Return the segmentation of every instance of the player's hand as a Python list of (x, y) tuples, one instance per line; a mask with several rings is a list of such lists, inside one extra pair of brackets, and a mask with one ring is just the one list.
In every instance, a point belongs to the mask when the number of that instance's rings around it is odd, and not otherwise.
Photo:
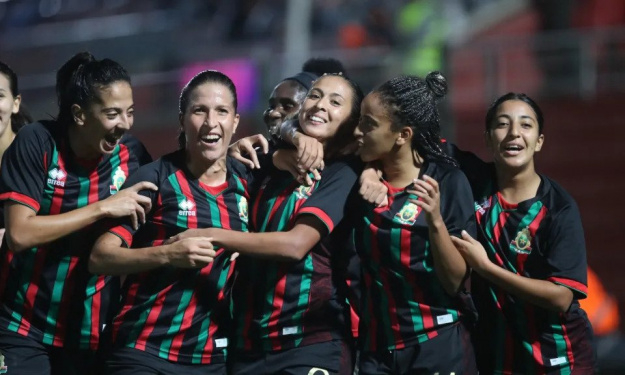
[(260, 169), (261, 167), (257, 156), (256, 147), (260, 147), (265, 155), (267, 154), (269, 147), (267, 139), (261, 134), (258, 134), (243, 138), (229, 146), (228, 155), (239, 161), (251, 169)]
[(170, 264), (176, 267), (185, 268), (201, 268), (207, 265), (213, 261), (216, 255), (216, 252), (213, 247), (212, 238), (206, 237), (189, 237), (169, 244), (166, 253)]
[(316, 139), (299, 132), (296, 132), (293, 136), (292, 141), (297, 150), (297, 158), (298, 166), (301, 170), (313, 172), (313, 170), (321, 171), (324, 167), (324, 160), (323, 162), (324, 154), (323, 145)]
[(203, 228), (201, 229), (197, 228), (192, 229), (188, 229), (169, 238), (162, 243), (165, 245), (171, 244), (173, 243), (187, 238), (198, 237), (210, 237), (210, 228)]
[(157, 192), (158, 188), (154, 183), (143, 181), (124, 189), (115, 194), (97, 203), (103, 211), (105, 217), (118, 218), (128, 216), (130, 217), (131, 224), (134, 229), (138, 229), (139, 224), (145, 224), (146, 214), (151, 208), (151, 202), (150, 198), (139, 194), (139, 191), (149, 189)]
[(374, 168), (368, 167), (363, 170), (359, 179), (360, 183), (359, 193), (363, 199), (370, 203), (374, 204), (378, 207), (383, 207), (388, 205), (388, 189), (386, 185), (381, 182), (379, 172)]
[(493, 265), (481, 243), (470, 236), (464, 229), (461, 233), (462, 239), (451, 235), (451, 239), (456, 248), (460, 253), (470, 267), (477, 272), (481, 273)]
[(440, 193), (439, 186), (436, 180), (424, 174), (423, 179), (415, 179), (411, 188), (406, 191), (411, 194), (417, 195), (420, 199), (409, 199), (410, 202), (422, 208), (425, 212), (428, 225), (444, 224), (440, 211)]

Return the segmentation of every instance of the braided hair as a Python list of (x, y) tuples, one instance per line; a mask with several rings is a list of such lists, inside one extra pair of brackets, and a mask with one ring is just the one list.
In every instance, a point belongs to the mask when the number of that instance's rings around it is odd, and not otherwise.
[(440, 162), (458, 167), (458, 163), (442, 149), (440, 130), (440, 118), (436, 103), (447, 93), (447, 83), (445, 77), (438, 71), (428, 73), (425, 79), (413, 76), (402, 76), (396, 77), (386, 82), (372, 92), (379, 95), (381, 103), (387, 109), (392, 121), (391, 130), (398, 131), (404, 126), (410, 126), (414, 132), (411, 145), (424, 160)]

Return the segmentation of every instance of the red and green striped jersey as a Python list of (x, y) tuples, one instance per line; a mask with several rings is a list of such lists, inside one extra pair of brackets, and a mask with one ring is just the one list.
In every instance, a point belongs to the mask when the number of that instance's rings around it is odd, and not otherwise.
[(472, 283), (472, 292), (480, 316), (476, 331), (478, 362), (481, 372), (496, 374), (569, 374), (576, 370), (582, 373), (593, 373), (592, 332), (586, 314), (579, 306), (578, 299), (585, 298), (587, 290), (585, 241), (579, 210), (573, 198), (553, 180), (543, 176), (535, 197), (517, 204), (506, 202), (496, 188), (496, 178), (493, 166), (480, 161), (474, 155), (455, 151), (462, 166), (469, 169), (468, 174), (474, 176), (483, 176), (474, 183), (475, 209), (478, 227), (478, 238), (485, 248), (492, 262), (509, 271), (525, 277), (549, 281), (569, 288), (575, 296), (568, 312), (562, 313), (547, 310), (508, 293), (474, 273)]
[[(69, 346), (97, 350), (101, 331), (109, 316), (119, 290), (118, 279), (88, 274), (87, 265), (90, 251), (99, 229), (94, 224), (48, 244), (17, 253), (12, 252), (4, 240), (0, 252), (0, 298), (2, 305), (0, 316), (0, 325), (9, 330), (46, 344), (58, 347)], [(86, 206), (115, 194), (122, 185), (128, 175), (150, 159), (143, 145), (131, 136), (125, 135), (113, 152), (90, 164), (76, 160), (68, 146), (59, 124), (51, 120), (26, 126), (22, 129), (4, 156), (0, 181), (0, 200), (9, 200), (28, 206), (40, 215), (57, 215)]]
[(351, 252), (335, 244), (346, 242), (339, 234), (350, 232), (341, 229), (347, 222), (343, 220), (347, 200), (360, 172), (361, 163), (353, 158), (330, 162), (323, 171), (321, 180), (308, 187), (299, 184), (288, 173), (274, 171), (262, 183), (251, 210), (251, 217), (254, 229), (260, 232), (272, 232), (289, 230), (302, 215), (313, 215), (327, 227), (327, 233), (300, 262), (282, 262), (241, 256), (237, 261), (239, 269), (234, 289), (234, 314), (236, 325), (236, 348), (247, 351), (264, 352), (278, 351), (351, 336), (349, 324), (349, 310), (346, 302), (347, 294), (345, 279), (345, 272)]
[[(425, 214), (421, 208), (407, 200), (418, 198), (407, 193), (405, 188), (397, 188), (385, 183), (389, 189), (388, 196), (389, 206), (378, 207), (361, 200), (354, 230), (354, 244), (361, 258), (363, 270), (363, 280), (360, 336), (362, 349), (370, 351), (378, 351), (402, 349), (438, 336), (438, 330), (461, 321), (464, 306), (459, 298), (448, 295), (443, 288), (434, 268), (432, 251)], [(463, 229), (475, 235), (475, 222), (470, 185), (462, 172), (456, 168), (429, 162), (422, 167), (420, 176), (425, 174), (435, 179), (440, 186), (440, 211), (450, 235), (459, 236)]]
[[(113, 324), (112, 337), (114, 347), (129, 347), (144, 351), (172, 362), (186, 364), (224, 363), (231, 326), (230, 305), (230, 292), (233, 279), (234, 263), (230, 261), (230, 254), (219, 248), (213, 262), (202, 269), (184, 269), (168, 266), (137, 274), (129, 275), (124, 283), (122, 294), (122, 307)], [(219, 186), (207, 186), (192, 175), (185, 166), (185, 151), (177, 151), (141, 168), (128, 181), (129, 185), (139, 181), (151, 181), (159, 187), (158, 192), (148, 191), (141, 192), (152, 199), (152, 208), (146, 219), (146, 223), (136, 231), (126, 224), (115, 227), (109, 230), (120, 237), (127, 247), (140, 248), (159, 245), (168, 238), (191, 228), (221, 228), (247, 232), (248, 211), (247, 174), (241, 165), (238, 172), (230, 168), (237, 162), (229, 161), (228, 166), (227, 181)]]

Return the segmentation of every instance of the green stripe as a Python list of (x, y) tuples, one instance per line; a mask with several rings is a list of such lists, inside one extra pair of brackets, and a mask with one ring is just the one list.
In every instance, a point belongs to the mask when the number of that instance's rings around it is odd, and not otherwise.
[[(389, 301), (386, 295), (386, 291), (382, 284), (380, 272), (380, 266), (372, 259), (369, 263), (371, 268), (372, 278), (371, 293), (373, 297), (374, 289), (376, 289), (380, 297), (379, 306), (372, 305), (372, 311), (378, 311), (381, 322), (378, 322), (378, 331), (380, 326), (383, 326), (386, 332), (387, 345), (394, 341), (394, 339), (388, 340), (393, 337), (390, 320), (390, 318), (387, 309), (390, 305)], [(372, 257), (373, 251), (371, 244), (373, 243), (371, 231), (368, 229), (371, 223), (370, 216), (374, 214), (370, 212), (365, 219), (365, 229), (363, 232), (363, 245), (365, 249), (370, 255)], [(376, 299), (372, 297), (369, 303), (373, 304)], [(371, 322), (366, 322), (369, 327)], [(378, 320), (374, 317), (372, 318)]]
[[(504, 370), (504, 366), (505, 354), (507, 349), (505, 344), (506, 342), (507, 331), (502, 317), (500, 314), (496, 314), (491, 318), (495, 321), (490, 323), (495, 326), (495, 328), (491, 328), (492, 332), (495, 332), (493, 341), (491, 344), (495, 351), (495, 352), (499, 354), (494, 356), (494, 370), (501, 372)], [(489, 290), (493, 299), (497, 302), (496, 292), (489, 286)]]
[[(178, 203), (179, 203), (187, 199), (183, 193), (182, 193), (180, 185), (177, 179), (176, 174), (171, 174), (168, 178), (169, 181), (176, 194)], [(187, 228), (188, 226), (187, 221), (187, 217), (182, 215), (178, 214), (177, 217), (177, 226), (181, 228)], [(179, 208), (178, 213), (180, 213), (181, 210)]]
[(26, 252), (23, 252), (22, 259), (25, 265), (26, 264), (34, 265), (31, 267), (23, 267), (18, 274), (19, 278), (18, 287), (16, 291), (16, 297), (14, 305), (15, 307), (11, 313), (13, 319), (6, 328), (16, 333), (19, 329), (20, 324), (23, 318), (22, 315), (24, 303), (26, 297), (26, 293), (32, 277), (37, 250), (37, 248), (33, 248)]
[[(301, 281), (300, 286), (299, 296), (296, 313), (293, 315), (292, 320), (294, 325), (298, 327), (298, 333), (302, 333), (300, 328), (302, 325), (301, 321), (303, 317), (303, 314), (306, 309), (306, 306), (309, 300), (310, 292), (312, 282), (313, 266), (313, 261), (312, 254), (309, 253), (306, 257)], [(295, 341), (295, 346), (298, 347), (303, 339), (303, 335)]]
[(143, 310), (138, 319), (134, 323), (129, 333), (126, 341), (128, 347), (134, 348), (137, 344), (137, 340), (139, 337), (156, 300), (158, 293), (157, 293), (149, 297), (145, 302), (141, 303), (141, 307), (146, 306), (151, 306), (149, 308), (141, 309)]
[[(500, 244), (493, 245), (494, 238), (493, 229), (497, 224), (499, 217), (503, 210), (497, 199), (493, 199), (494, 204), (485, 225), (485, 229), (488, 240), (488, 246), (487, 250), (490, 249), (489, 258), (497, 264), (495, 255), (497, 252), (497, 246)], [(516, 269), (512, 263), (505, 256), (501, 256), (502, 260), (507, 263), (506, 264), (510, 271), (517, 273)]]
[(209, 326), (211, 322), (210, 313), (206, 318), (202, 320), (202, 321), (196, 346), (192, 354), (192, 364), (201, 364), (203, 352), (207, 342), (209, 334)]
[[(169, 351), (173, 340), (173, 336), (180, 331), (185, 311), (189, 305), (191, 301), (193, 293), (193, 288), (188, 288), (184, 290), (179, 303), (175, 314), (172, 320), (166, 335), (168, 338), (163, 341), (159, 349), (159, 356), (164, 359), (168, 359), (169, 355)], [(198, 269), (197, 273), (201, 272)]]
[[(245, 189), (239, 178), (235, 178), (237, 188), (235, 196), (237, 204), (237, 210), (241, 218), (241, 224), (242, 226), (241, 231), (248, 232), (249, 210), (249, 203), (245, 197)], [(241, 212), (240, 208), (241, 206), (241, 202), (245, 200), (246, 210), (245, 212)], [(247, 221), (244, 221), (241, 215), (245, 215)]]
[[(414, 291), (409, 282), (402, 282), (403, 287), (402, 289), (404, 297), (410, 308), (410, 315), (413, 327), (413, 332), (418, 333), (423, 331), (424, 327), (421, 313), (418, 302), (414, 301)], [(390, 253), (396, 255), (392, 258), (396, 259), (399, 269), (403, 266), (401, 262), (401, 238), (402, 228), (392, 228), (390, 235)], [(412, 272), (409, 269), (408, 272)]]
[(58, 267), (56, 276), (51, 296), (50, 297), (50, 307), (47, 314), (46, 319), (47, 322), (46, 329), (43, 335), (43, 343), (45, 344), (52, 345), (54, 338), (54, 333), (56, 330), (56, 320), (58, 317), (58, 310), (62, 299), (65, 280), (69, 271), (71, 257), (67, 256), (61, 259)]
[(571, 369), (567, 352), (567, 347), (561, 323), (555, 314), (549, 314), (551, 319), (550, 325), (555, 345), (557, 357), (566, 357), (566, 362), (561, 365), (562, 367), (560, 371), (560, 375), (571, 374)]
[(90, 344), (91, 331), (92, 313), (92, 304), (93, 300), (92, 296), (86, 295), (88, 296), (83, 303), (84, 308), (84, 312), (82, 321), (81, 325), (80, 344), (81, 349), (88, 349)]

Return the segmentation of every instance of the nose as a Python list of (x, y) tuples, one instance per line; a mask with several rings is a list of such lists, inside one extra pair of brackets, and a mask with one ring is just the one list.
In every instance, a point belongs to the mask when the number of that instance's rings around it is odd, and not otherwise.
[(125, 130), (129, 130), (132, 127), (133, 123), (133, 119), (134, 119), (133, 115), (126, 114), (122, 114), (121, 117), (121, 124), (119, 127)]
[(283, 117), (283, 113), (276, 108), (271, 108), (269, 109), (268, 110), (268, 116), (271, 118), (275, 119), (279, 119)]
[(509, 130), (509, 134), (514, 137), (516, 137), (519, 135), (520, 129), (520, 125), (519, 123), (515, 121), (510, 126)]
[(218, 126), (217, 114), (213, 110), (209, 110), (207, 113), (204, 124), (205, 123), (208, 127), (213, 128), (214, 128)]
[(353, 132), (354, 137), (358, 139), (364, 135), (365, 134), (361, 131), (359, 126), (355, 126), (357, 127), (354, 130), (354, 134)]

